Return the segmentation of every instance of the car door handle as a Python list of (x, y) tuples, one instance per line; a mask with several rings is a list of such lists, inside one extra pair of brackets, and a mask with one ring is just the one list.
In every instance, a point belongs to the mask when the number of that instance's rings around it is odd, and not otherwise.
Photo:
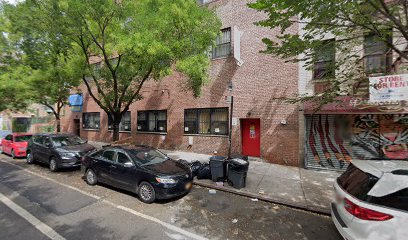
[(111, 168), (117, 168), (117, 166), (115, 165), (110, 165)]

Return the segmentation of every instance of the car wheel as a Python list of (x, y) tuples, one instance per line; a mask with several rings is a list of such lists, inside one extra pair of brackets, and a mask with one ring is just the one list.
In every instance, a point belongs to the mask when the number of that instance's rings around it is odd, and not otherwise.
[(92, 185), (96, 185), (97, 183), (97, 177), (94, 171), (90, 169), (89, 168), (86, 172), (85, 176), (87, 184)]
[(150, 183), (146, 182), (143, 182), (139, 185), (138, 190), (138, 195), (141, 201), (145, 203), (152, 203), (154, 202), (156, 197), (155, 195), (155, 191), (153, 187)]
[(12, 159), (13, 159), (17, 158), (15, 156), (14, 149), (11, 150), (11, 155)]
[(34, 163), (34, 157), (31, 152), (27, 152), (26, 161), (27, 164), (31, 164)]
[(50, 162), (49, 163), (49, 167), (52, 172), (56, 172), (58, 169), (57, 163), (55, 159), (56, 158), (51, 158)]

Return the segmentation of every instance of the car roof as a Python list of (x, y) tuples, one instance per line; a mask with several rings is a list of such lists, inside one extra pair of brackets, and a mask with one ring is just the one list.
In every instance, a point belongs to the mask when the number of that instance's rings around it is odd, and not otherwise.
[(21, 136), (34, 135), (32, 133), (13, 133), (11, 134), (15, 137), (17, 136)]
[(104, 148), (107, 149), (115, 149), (132, 150), (137, 150), (139, 151), (155, 149), (149, 146), (141, 145), (125, 144), (121, 144), (119, 145), (111, 145)]
[(391, 173), (397, 170), (408, 170), (408, 161), (400, 160), (355, 160), (351, 163), (355, 166), (365, 172), (373, 175), (377, 177), (381, 177), (384, 173)]
[(34, 136), (47, 136), (51, 137), (62, 136), (74, 136), (73, 134), (65, 133), (40, 133), (38, 134), (34, 134)]

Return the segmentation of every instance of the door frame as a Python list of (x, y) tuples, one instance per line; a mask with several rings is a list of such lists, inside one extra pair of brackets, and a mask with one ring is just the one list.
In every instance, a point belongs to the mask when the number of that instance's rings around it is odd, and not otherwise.
[(81, 134), (81, 124), (80, 119), (73, 119), (74, 123), (74, 134), (78, 136), (79, 138)]
[(261, 157), (261, 118), (240, 118), (240, 122), (241, 144), (241, 154), (243, 154), (243, 150), (244, 146), (243, 141), (244, 136), (243, 133), (244, 129), (243, 126), (243, 122), (246, 121), (254, 120), (259, 121), (259, 156), (254, 156), (257, 157)]

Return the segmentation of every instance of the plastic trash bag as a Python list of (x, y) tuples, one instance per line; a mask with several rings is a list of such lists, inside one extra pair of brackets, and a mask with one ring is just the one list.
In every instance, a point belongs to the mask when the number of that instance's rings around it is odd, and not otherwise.
[(197, 178), (200, 179), (211, 179), (212, 175), (211, 177), (211, 169), (208, 163), (204, 163), (206, 164), (202, 164), (200, 168), (198, 169)]
[(195, 162), (190, 163), (190, 168), (192, 172), (193, 176), (193, 177), (197, 176), (198, 172), (202, 165), (202, 163), (198, 161), (193, 161)]

